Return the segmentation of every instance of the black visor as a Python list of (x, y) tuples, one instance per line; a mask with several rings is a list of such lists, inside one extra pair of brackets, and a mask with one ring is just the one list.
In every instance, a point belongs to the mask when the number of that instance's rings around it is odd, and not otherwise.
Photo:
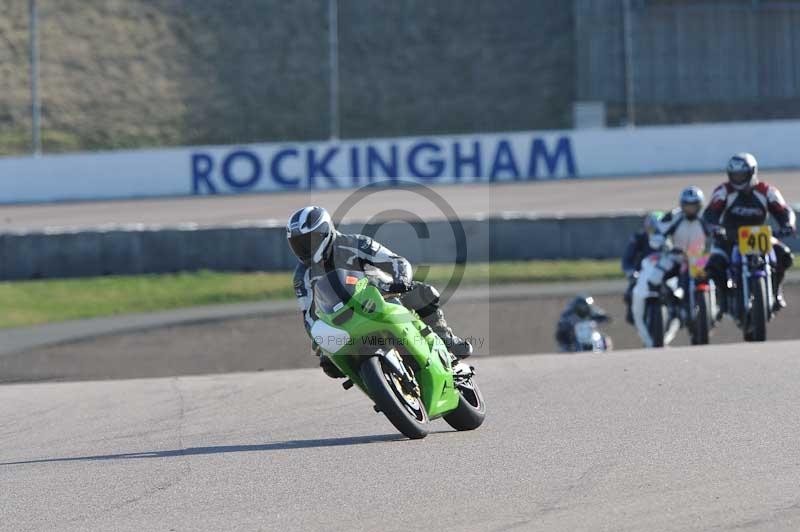
[(289, 235), (288, 242), (293, 252), (299, 260), (306, 264), (312, 263), (313, 256), (328, 235), (330, 231), (328, 223), (324, 223), (318, 228), (311, 232), (303, 234), (298, 233)]
[(684, 214), (688, 217), (696, 217), (699, 213), (702, 207), (701, 202), (695, 202), (693, 203), (682, 203), (681, 208)]
[(728, 172), (728, 176), (731, 183), (735, 184), (740, 185), (744, 184), (750, 181), (752, 174), (750, 171), (732, 171)]

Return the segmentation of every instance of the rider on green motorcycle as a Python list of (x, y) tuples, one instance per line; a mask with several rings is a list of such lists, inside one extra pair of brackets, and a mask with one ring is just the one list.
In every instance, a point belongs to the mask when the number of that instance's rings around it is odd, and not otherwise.
[[(405, 307), (416, 311), (422, 321), (443, 340), (447, 348), (458, 358), (462, 359), (472, 355), (472, 344), (454, 335), (447, 323), (439, 304), (439, 293), (433, 286), (412, 280), (412, 268), (408, 261), (367, 236), (356, 234), (342, 234), (337, 231), (329, 214), (323, 207), (309, 206), (294, 212), (287, 224), (287, 238), (290, 248), (299, 261), (294, 273), (294, 287), (307, 333), (316, 319), (313, 297), (313, 284), (328, 271), (337, 268), (363, 270), (368, 267), (374, 267), (392, 276), (393, 281), (380, 287), (386, 292), (403, 294), (400, 298)], [(326, 374), (334, 378), (344, 377), (338, 368), (325, 356), (320, 356), (320, 364)]]

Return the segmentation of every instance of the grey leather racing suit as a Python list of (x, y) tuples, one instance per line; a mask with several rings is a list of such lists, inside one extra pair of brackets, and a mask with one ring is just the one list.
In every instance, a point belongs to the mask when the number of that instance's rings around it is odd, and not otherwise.
[(313, 286), (317, 279), (325, 275), (327, 271), (337, 268), (362, 271), (369, 266), (378, 268), (392, 277), (393, 283), (386, 287), (387, 291), (402, 293), (400, 299), (405, 306), (417, 312), (422, 320), (443, 340), (448, 348), (458, 357), (462, 358), (471, 354), (472, 348), (470, 344), (454, 335), (446, 322), (442, 311), (439, 307), (439, 293), (432, 285), (412, 280), (412, 268), (409, 261), (367, 236), (358, 234), (343, 234), (337, 232), (332, 243), (332, 248), (328, 256), (321, 262), (308, 267), (299, 262), (294, 273), (294, 288), (307, 332), (317, 318), (315, 311), (313, 297)]

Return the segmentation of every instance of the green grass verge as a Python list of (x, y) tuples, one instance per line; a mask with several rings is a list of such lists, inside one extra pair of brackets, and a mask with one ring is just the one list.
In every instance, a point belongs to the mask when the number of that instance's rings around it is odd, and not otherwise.
[[(18, 156), (23, 155), (29, 155), (31, 148), (31, 135), (30, 131), (17, 129), (13, 130), (0, 129), (0, 156), (14, 155)], [(45, 153), (53, 153), (74, 152), (80, 150), (81, 146), (78, 138), (74, 133), (62, 131), (55, 131), (51, 129), (44, 129), (42, 132), (42, 148)]]
[[(291, 273), (218, 273), (204, 272), (168, 275), (116, 276), (83, 279), (0, 282), (0, 328), (14, 327), (78, 319), (181, 308), (204, 305), (293, 298)], [(529, 262), (504, 262), (471, 264), (464, 268), (462, 285), (473, 285), (530, 282), (554, 282), (619, 278), (618, 261), (533, 261)], [(419, 269), (416, 277), (443, 287), (454, 273), (454, 266), (438, 265)]]

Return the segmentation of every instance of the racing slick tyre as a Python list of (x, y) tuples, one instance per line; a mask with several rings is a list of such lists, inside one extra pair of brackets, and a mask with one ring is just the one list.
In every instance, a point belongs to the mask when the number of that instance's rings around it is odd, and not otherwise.
[(693, 332), (691, 341), (692, 345), (705, 345), (709, 344), (710, 317), (709, 315), (711, 306), (710, 303), (710, 294), (707, 292), (702, 294), (696, 300), (696, 306), (694, 314)]
[(767, 338), (767, 323), (769, 319), (769, 310), (767, 292), (767, 283), (765, 278), (757, 278), (753, 280), (751, 287), (752, 302), (749, 328), (751, 333), (745, 337), (745, 341), (764, 342)]
[(653, 343), (653, 347), (664, 347), (664, 323), (663, 306), (658, 299), (650, 299), (646, 301), (645, 312), (645, 323)]
[(359, 370), (361, 378), (376, 406), (401, 433), (411, 439), (420, 439), (427, 436), (429, 421), (428, 415), (420, 397), (404, 390), (402, 384), (390, 367), (389, 363), (384, 361), (383, 357), (375, 355), (369, 358), (363, 362)]

